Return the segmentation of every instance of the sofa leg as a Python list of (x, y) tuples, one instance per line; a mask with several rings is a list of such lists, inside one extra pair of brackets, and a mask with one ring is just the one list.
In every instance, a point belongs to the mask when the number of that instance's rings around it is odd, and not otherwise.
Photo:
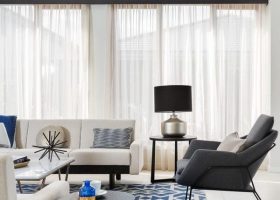
[(115, 174), (110, 174), (109, 177), (109, 188), (112, 189), (114, 188), (115, 184)]
[(121, 174), (116, 174), (116, 178), (117, 180), (121, 180)]

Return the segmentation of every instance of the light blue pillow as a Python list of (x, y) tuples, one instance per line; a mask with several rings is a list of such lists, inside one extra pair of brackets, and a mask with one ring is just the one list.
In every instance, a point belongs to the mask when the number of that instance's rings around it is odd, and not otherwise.
[(14, 143), (15, 135), (16, 124), (17, 116), (12, 116), (0, 115), (0, 123), (4, 123), (4, 125), (6, 129), (10, 142), (11, 146), (12, 147)]

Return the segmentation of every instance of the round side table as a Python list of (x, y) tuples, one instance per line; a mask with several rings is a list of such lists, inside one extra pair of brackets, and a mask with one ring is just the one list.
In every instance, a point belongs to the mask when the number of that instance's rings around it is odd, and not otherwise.
[(157, 141), (174, 142), (175, 144), (175, 175), (176, 175), (177, 168), (178, 152), (178, 142), (183, 141), (188, 141), (189, 143), (190, 144), (192, 140), (198, 139), (196, 138), (198, 137), (194, 136), (187, 135), (183, 137), (171, 137), (155, 136), (151, 136), (150, 139), (153, 142), (152, 147), (152, 154), (151, 171), (151, 183), (162, 182), (171, 181), (175, 181), (175, 176), (173, 178), (167, 179), (159, 179), (155, 180), (155, 151), (156, 143)]
[[(97, 197), (96, 200), (133, 200), (136, 198), (133, 195), (128, 193), (116, 191), (108, 191), (107, 194), (100, 196)], [(79, 200), (79, 196), (78, 192), (77, 192), (70, 194), (64, 198), (58, 199), (61, 200)]]

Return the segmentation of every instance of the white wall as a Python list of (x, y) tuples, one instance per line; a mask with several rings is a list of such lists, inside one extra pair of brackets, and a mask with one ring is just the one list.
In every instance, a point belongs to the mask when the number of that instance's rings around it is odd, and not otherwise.
[[(280, 1), (278, 0), (270, 0), (269, 6), (271, 15), (271, 113), (275, 118), (274, 129), (280, 131)], [(280, 172), (280, 137), (279, 135), (276, 144), (277, 142), (277, 145), (270, 155), (270, 159), (269, 170), (275, 172)]]

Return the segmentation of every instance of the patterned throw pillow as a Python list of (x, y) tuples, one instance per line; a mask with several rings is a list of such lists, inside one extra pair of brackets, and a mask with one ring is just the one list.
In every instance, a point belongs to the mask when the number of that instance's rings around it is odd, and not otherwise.
[(129, 149), (132, 141), (133, 131), (134, 131), (133, 128), (115, 129), (109, 129), (95, 128), (94, 130), (93, 128), (94, 136), (93, 148), (114, 148)]
[[(54, 135), (59, 133), (60, 134), (56, 137), (56, 141), (59, 141), (60, 143), (65, 141), (65, 135), (62, 127), (61, 126), (49, 125), (40, 130), (38, 134), (37, 133), (36, 141), (36, 145), (43, 146), (44, 146), (48, 145), (47, 141), (43, 134), (44, 133), (48, 139), (49, 135), (49, 132), (53, 138), (54, 136)], [(62, 144), (57, 146), (57, 147), (62, 148), (68, 147), (64, 143)]]

